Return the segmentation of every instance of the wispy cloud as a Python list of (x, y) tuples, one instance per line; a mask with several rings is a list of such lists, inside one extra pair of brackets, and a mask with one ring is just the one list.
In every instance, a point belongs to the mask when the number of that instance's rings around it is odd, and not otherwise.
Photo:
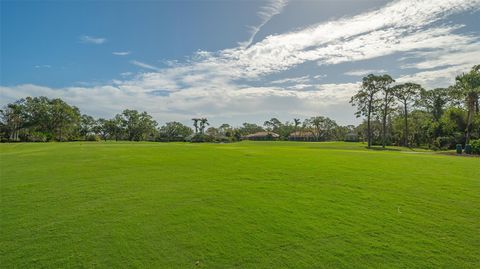
[(387, 71), (383, 69), (360, 69), (356, 70), (351, 70), (347, 72), (343, 73), (346, 75), (353, 76), (364, 76), (369, 74), (373, 74), (386, 73)]
[(96, 37), (85, 35), (83, 35), (79, 37), (79, 38), (82, 43), (92, 44), (96, 44), (97, 45), (105, 43), (107, 40), (106, 38), (100, 37)]
[(120, 51), (118, 52), (112, 52), (113, 55), (120, 56), (126, 56), (132, 53), (129, 51)]
[(266, 5), (261, 7), (258, 15), (261, 20), (260, 24), (253, 26), (249, 26), (250, 36), (248, 40), (244, 42), (240, 43), (241, 46), (246, 47), (250, 46), (253, 41), (255, 37), (262, 27), (270, 21), (272, 17), (281, 13), (284, 8), (287, 4), (289, 0), (269, 0)]
[(147, 69), (158, 71), (159, 69), (159, 68), (152, 65), (150, 65), (146, 63), (135, 60), (131, 60), (133, 61), (130, 61), (130, 63), (139, 67), (141, 67)]
[(53, 66), (49, 65), (36, 65), (33, 67), (37, 69), (44, 68), (50, 68)]
[(294, 83), (304, 83), (310, 81), (310, 76), (308, 75), (304, 76), (297, 77), (289, 78), (288, 78), (277, 80), (271, 81), (270, 84), (277, 84)]
[(128, 77), (133, 75), (135, 73), (129, 72), (124, 72), (120, 73), (120, 76), (124, 77)]
[[(130, 63), (148, 70), (104, 86), (74, 87), (56, 89), (31, 85), (22, 85), (2, 88), (0, 99), (9, 100), (30, 95), (44, 95), (61, 97), (94, 115), (109, 116), (126, 107), (147, 110), (158, 119), (187, 120), (189, 116), (198, 113), (208, 116), (242, 119), (268, 115), (309, 115), (320, 113), (333, 116), (341, 123), (352, 123), (352, 109), (347, 100), (358, 88), (358, 83), (318, 83), (319, 77), (298, 76), (282, 78), (259, 85), (258, 81), (272, 74), (280, 75), (304, 63), (317, 63), (317, 68), (368, 60), (383, 56), (399, 54), (409, 56), (408, 63), (399, 62), (412, 70), (412, 74), (400, 77), (396, 81), (410, 81), (422, 83), (426, 86), (447, 86), (455, 75), (469, 69), (474, 64), (480, 62), (480, 37), (476, 34), (459, 31), (465, 27), (459, 24), (453, 24), (448, 21), (451, 15), (480, 9), (480, 0), (415, 0), (393, 1), (382, 8), (357, 15), (310, 26), (293, 32), (269, 36), (258, 42), (214, 52), (200, 51), (183, 63), (171, 62), (163, 69), (135, 60)], [(361, 70), (339, 71), (348, 75), (360, 76), (375, 70)], [(151, 95), (156, 91), (162, 91), (163, 95)]]

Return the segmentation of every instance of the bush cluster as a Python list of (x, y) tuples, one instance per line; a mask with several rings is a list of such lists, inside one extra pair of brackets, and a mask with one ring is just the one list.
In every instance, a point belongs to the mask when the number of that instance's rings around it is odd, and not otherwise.
[(477, 154), (480, 155), (480, 139), (475, 140), (471, 141), (472, 152), (473, 154)]

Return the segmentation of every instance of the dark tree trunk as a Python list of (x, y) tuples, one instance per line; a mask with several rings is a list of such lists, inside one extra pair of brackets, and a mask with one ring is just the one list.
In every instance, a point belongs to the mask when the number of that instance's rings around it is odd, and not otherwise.
[(388, 103), (389, 93), (387, 92), (385, 92), (385, 96), (384, 103), (382, 119), (382, 148), (385, 148), (386, 146), (386, 139), (387, 121), (387, 117), (388, 109), (389, 101)]
[(465, 131), (465, 144), (468, 144), (470, 139), (470, 133), (472, 118), (473, 112), (470, 108), (468, 111), (467, 118), (467, 125)]
[(409, 134), (408, 125), (408, 115), (407, 104), (408, 103), (404, 102), (404, 113), (405, 121), (404, 138), (404, 146), (409, 147), (408, 138)]
[(371, 138), (371, 121), (371, 105), (370, 103), (367, 118), (367, 140), (368, 148), (370, 148), (372, 143)]
[(386, 111), (384, 111), (384, 113), (382, 121), (382, 148), (385, 148), (386, 146), (386, 130), (387, 120)]

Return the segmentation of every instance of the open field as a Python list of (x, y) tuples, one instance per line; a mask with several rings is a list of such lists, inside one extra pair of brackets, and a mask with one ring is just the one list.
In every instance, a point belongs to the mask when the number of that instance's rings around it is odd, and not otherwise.
[(1, 144), (0, 265), (5, 268), (53, 267), (142, 268), (340, 268), (480, 268), (480, 158), (462, 158), (425, 152), (365, 150), (363, 144), (331, 143), (246, 142), (229, 144), (147, 143), (74, 143)]

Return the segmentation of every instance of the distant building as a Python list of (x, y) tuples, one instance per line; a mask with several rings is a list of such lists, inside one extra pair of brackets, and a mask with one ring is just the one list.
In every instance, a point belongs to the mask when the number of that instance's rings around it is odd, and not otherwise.
[(280, 136), (274, 132), (262, 131), (263, 132), (259, 132), (252, 134), (247, 135), (241, 138), (244, 140), (258, 140), (263, 141), (274, 140), (278, 140)]
[(307, 130), (303, 130), (305, 131), (298, 131), (294, 132), (289, 135), (288, 140), (293, 141), (317, 141), (316, 136), (313, 131)]

